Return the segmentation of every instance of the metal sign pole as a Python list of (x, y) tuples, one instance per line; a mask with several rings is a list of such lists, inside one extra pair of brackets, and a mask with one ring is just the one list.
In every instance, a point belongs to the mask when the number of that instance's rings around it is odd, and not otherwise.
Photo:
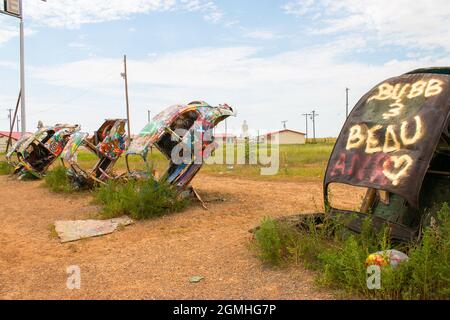
[(20, 0), (19, 4), (20, 8), (20, 67), (21, 89), (21, 130), (22, 134), (26, 134), (26, 111), (25, 96), (26, 98), (25, 89), (25, 66), (24, 43), (24, 32), (23, 11), (22, 0)]

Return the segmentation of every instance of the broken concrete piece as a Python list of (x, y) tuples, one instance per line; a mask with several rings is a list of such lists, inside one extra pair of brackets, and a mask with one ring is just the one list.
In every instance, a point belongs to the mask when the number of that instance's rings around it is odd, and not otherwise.
[(191, 283), (197, 283), (201, 282), (204, 278), (203, 276), (194, 276), (190, 278), (189, 281)]
[(124, 216), (118, 218), (106, 220), (88, 220), (66, 221), (55, 221), (55, 229), (62, 243), (76, 241), (81, 239), (105, 235), (113, 232), (120, 226), (126, 226), (132, 224), (134, 221), (128, 217)]

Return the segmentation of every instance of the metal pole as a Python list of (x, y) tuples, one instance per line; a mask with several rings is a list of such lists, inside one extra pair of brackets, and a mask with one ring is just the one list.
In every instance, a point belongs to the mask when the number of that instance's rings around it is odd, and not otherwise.
[(20, 0), (19, 4), (20, 8), (20, 70), (21, 92), (21, 130), (22, 134), (26, 134), (26, 110), (25, 95), (26, 97), (25, 90), (25, 66), (24, 43), (24, 26), (23, 7), (22, 0)]
[(152, 121), (151, 120), (151, 112), (152, 111), (148, 110), (148, 122)]
[(129, 105), (128, 86), (127, 67), (127, 58), (125, 54), (124, 56), (124, 74), (125, 86), (126, 106), (127, 117), (128, 131), (128, 143), (129, 145), (131, 141), (131, 137), (130, 118)]
[(348, 118), (349, 112), (349, 90), (351, 89), (347, 88), (346, 89), (346, 118)]

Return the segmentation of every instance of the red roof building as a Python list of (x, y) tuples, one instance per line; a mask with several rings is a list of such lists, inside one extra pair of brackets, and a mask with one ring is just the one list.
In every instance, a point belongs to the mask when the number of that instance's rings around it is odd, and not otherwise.
[[(5, 152), (6, 150), (6, 146), (8, 142), (9, 136), (9, 131), (0, 131), (0, 152)], [(22, 134), (19, 132), (12, 132), (11, 137), (11, 144), (13, 144), (18, 140), (19, 140)]]

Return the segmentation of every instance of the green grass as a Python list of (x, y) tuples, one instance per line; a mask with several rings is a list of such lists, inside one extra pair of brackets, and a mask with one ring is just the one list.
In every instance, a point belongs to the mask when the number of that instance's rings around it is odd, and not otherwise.
[[(268, 181), (277, 180), (304, 181), (305, 179), (310, 180), (319, 180), (323, 178), (328, 160), (330, 156), (335, 140), (330, 138), (322, 141), (318, 139), (319, 142), (315, 144), (297, 145), (283, 145), (279, 146), (279, 169), (277, 175), (261, 176), (261, 165), (253, 165), (245, 164), (229, 166), (225, 164), (209, 164), (205, 163), (201, 169), (201, 173), (215, 176), (223, 176), (236, 177)], [(164, 173), (168, 165), (168, 160), (155, 147), (151, 157), (153, 167), (160, 175)], [(88, 171), (97, 163), (98, 159), (95, 155), (85, 150), (81, 150), (78, 154), (78, 162), (80, 166)], [(130, 157), (130, 169), (147, 170), (144, 163), (139, 157)], [(126, 172), (126, 165), (125, 158), (123, 155), (117, 162), (114, 167), (114, 171), (120, 174)], [(237, 152), (235, 147), (235, 160), (237, 157)], [(226, 151), (222, 152), (226, 157)]]
[[(261, 171), (262, 165), (233, 165), (231, 169), (228, 165), (214, 164), (210, 165), (206, 164), (202, 167), (202, 172), (207, 174), (255, 179), (262, 180), (306, 180), (304, 179), (318, 180), (324, 177), (326, 166), (332, 151), (334, 143), (332, 142), (301, 145), (280, 145), (278, 150), (279, 156), (279, 168), (276, 175), (262, 176)], [(235, 159), (237, 153), (235, 150)]]
[(8, 175), (13, 173), (13, 167), (10, 165), (5, 161), (0, 161), (0, 175)]
[(44, 179), (44, 186), (48, 188), (53, 192), (58, 193), (66, 193), (75, 192), (75, 190), (72, 186), (68, 178), (65, 167), (60, 166), (55, 166), (52, 170), (48, 171)]
[[(334, 145), (335, 139), (331, 138), (325, 139), (318, 139), (316, 144), (310, 143), (303, 145), (283, 145), (279, 146), (279, 169), (277, 175), (261, 176), (261, 165), (248, 165), (250, 164), (228, 166), (224, 164), (204, 164), (200, 173), (216, 176), (238, 177), (242, 178), (269, 181), (277, 180), (284, 181), (291, 181), (318, 180), (323, 179), (327, 163)], [(78, 154), (78, 162), (80, 166), (88, 171), (97, 163), (98, 159), (94, 154), (85, 150), (81, 150)], [(168, 165), (167, 159), (154, 147), (153, 152), (151, 157), (153, 168), (161, 174), (165, 171)], [(131, 169), (145, 170), (145, 164), (137, 157), (129, 157)], [(117, 162), (113, 170), (120, 174), (126, 172), (126, 165), (125, 158), (123, 155)], [(54, 164), (52, 168), (59, 166), (59, 164)], [(235, 147), (235, 159), (237, 154)], [(225, 156), (227, 152), (223, 152)], [(0, 161), (2, 156), (0, 154)]]
[(101, 216), (107, 219), (127, 215), (137, 220), (154, 218), (183, 210), (189, 202), (187, 199), (182, 199), (176, 191), (171, 186), (164, 183), (159, 183), (153, 180), (146, 180), (136, 181), (132, 180), (126, 183), (118, 181), (110, 181), (94, 190), (94, 202), (103, 206), (100, 212)]
[[(317, 270), (317, 284), (342, 291), (347, 296), (375, 299), (450, 299), (450, 215), (448, 205), (445, 203), (438, 215), (439, 224), (424, 231), (422, 241), (408, 245), (395, 245), (389, 242), (389, 234), (387, 228), (375, 234), (370, 227), (369, 221), (365, 222), (361, 234), (352, 234), (341, 225), (326, 221), (319, 229), (315, 226), (312, 220), (307, 223), (308, 227), (303, 231), (287, 223), (268, 219), (263, 220), (260, 229), (256, 231), (253, 247), (259, 257), (264, 263), (275, 266), (283, 266), (291, 264), (301, 264), (310, 269)], [(365, 260), (369, 254), (389, 249), (397, 249), (408, 254), (409, 260), (400, 264), (396, 269), (389, 266), (382, 267), (380, 290), (371, 290), (367, 289)]]

